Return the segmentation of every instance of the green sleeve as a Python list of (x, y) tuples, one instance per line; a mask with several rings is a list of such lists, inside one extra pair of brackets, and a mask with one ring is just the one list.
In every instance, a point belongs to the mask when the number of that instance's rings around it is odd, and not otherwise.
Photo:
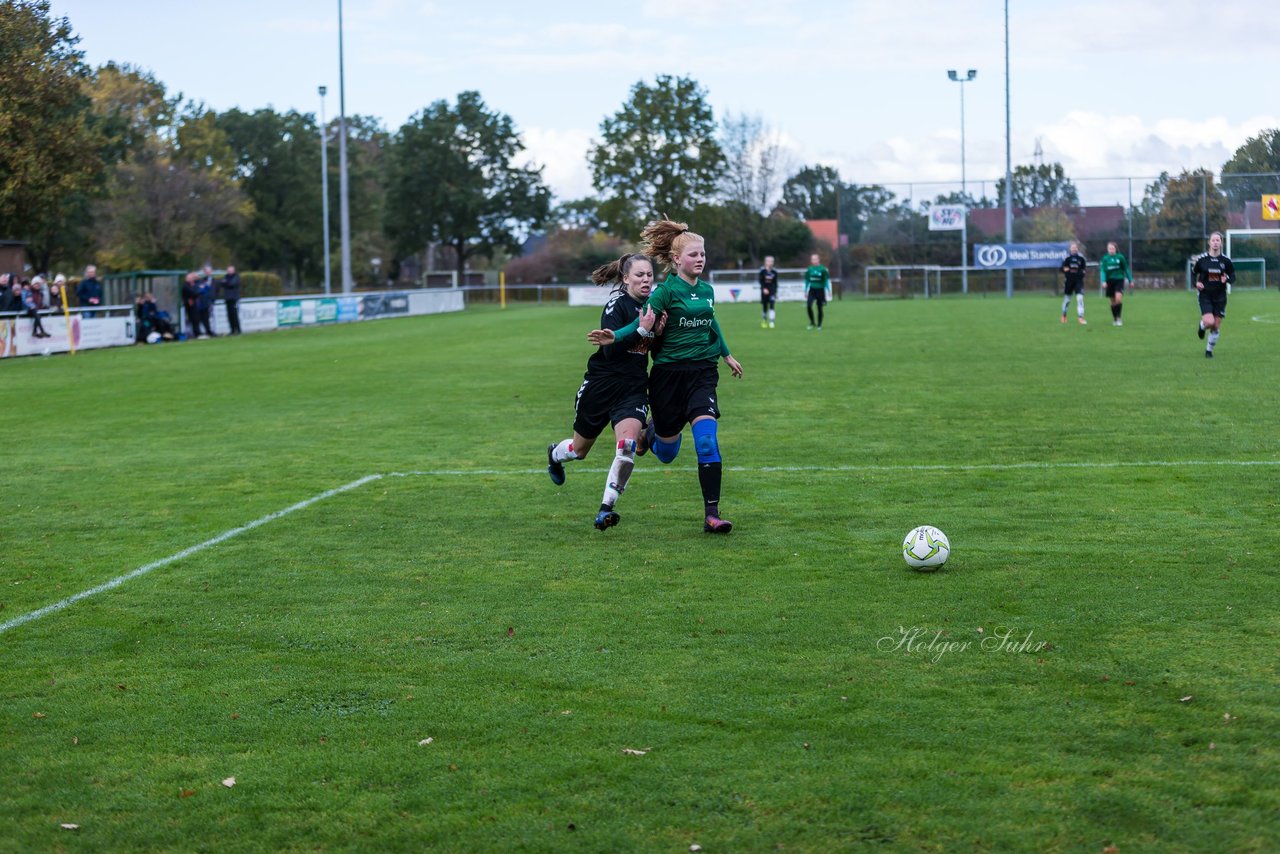
[(719, 326), (717, 319), (712, 317), (711, 328), (716, 335), (720, 346), (720, 353), (721, 357), (728, 357), (730, 352), (722, 332)]
[[(666, 291), (655, 288), (651, 293), (649, 299), (641, 309), (641, 315), (646, 306), (652, 309), (655, 315), (660, 315), (662, 311), (666, 310), (666, 303), (660, 295), (665, 296)], [(622, 328), (614, 330), (615, 344), (627, 336), (635, 334), (640, 324), (639, 314), (636, 319)]]
[(831, 289), (833, 286), (832, 280), (830, 274), (829, 269), (824, 267), (823, 269), (825, 286), (827, 289)]
[(1124, 256), (1120, 256), (1123, 263), (1125, 278), (1131, 282), (1132, 282), (1132, 274), (1128, 264), (1127, 260)]

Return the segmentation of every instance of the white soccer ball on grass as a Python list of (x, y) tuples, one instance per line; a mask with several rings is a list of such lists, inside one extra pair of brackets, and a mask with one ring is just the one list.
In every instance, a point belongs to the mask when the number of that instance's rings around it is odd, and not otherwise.
[(948, 537), (938, 528), (926, 525), (914, 528), (905, 537), (902, 547), (902, 554), (905, 561), (911, 568), (923, 571), (933, 571), (941, 567), (948, 559), (951, 547)]

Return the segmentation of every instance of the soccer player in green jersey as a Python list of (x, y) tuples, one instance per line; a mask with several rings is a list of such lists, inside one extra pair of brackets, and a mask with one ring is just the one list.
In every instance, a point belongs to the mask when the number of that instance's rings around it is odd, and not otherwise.
[(1121, 315), (1125, 282), (1132, 284), (1132, 276), (1124, 255), (1119, 253), (1117, 244), (1113, 241), (1107, 243), (1107, 252), (1099, 262), (1100, 275), (1110, 302), (1114, 326), (1123, 326)]
[(808, 329), (813, 330), (815, 326), (814, 305), (817, 304), (816, 329), (822, 330), (824, 307), (827, 300), (826, 295), (831, 286), (831, 280), (828, 268), (820, 264), (820, 256), (816, 253), (811, 255), (810, 264), (805, 273), (805, 278), (807, 289), (806, 305), (809, 321)]
[[(706, 262), (705, 241), (685, 225), (664, 218), (648, 224), (641, 233), (643, 253), (663, 262), (669, 272), (667, 278), (653, 289), (646, 304), (654, 315), (667, 314), (664, 337), (654, 353), (649, 382), (649, 398), (654, 420), (647, 433), (653, 454), (664, 463), (671, 463), (678, 455), (684, 424), (690, 423), (698, 461), (698, 473), (704, 506), (704, 532), (721, 534), (730, 532), (733, 523), (719, 517), (723, 465), (718, 445), (717, 424), (721, 413), (717, 403), (718, 361), (722, 357), (735, 377), (742, 377), (742, 367), (731, 354), (715, 316), (713, 287), (699, 278)], [(600, 329), (588, 333), (588, 341), (598, 346), (608, 345), (640, 329), (638, 320), (616, 330)]]

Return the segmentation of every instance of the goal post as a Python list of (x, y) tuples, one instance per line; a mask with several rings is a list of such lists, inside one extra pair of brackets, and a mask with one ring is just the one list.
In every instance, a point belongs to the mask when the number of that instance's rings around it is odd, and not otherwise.
[[(1224, 251), (1237, 267), (1237, 279), (1239, 280), (1239, 268), (1242, 262), (1260, 260), (1263, 268), (1261, 283), (1257, 286), (1265, 288), (1267, 284), (1267, 275), (1274, 277), (1280, 268), (1280, 228), (1229, 229), (1224, 233), (1225, 241)], [(1245, 256), (1238, 260), (1233, 256), (1233, 251)], [(1239, 283), (1234, 287), (1242, 287)]]
[[(1267, 260), (1263, 258), (1232, 258), (1232, 262), (1235, 273), (1235, 282), (1229, 286), (1230, 290), (1261, 290), (1266, 288), (1268, 269)], [(1188, 290), (1194, 290), (1195, 286), (1193, 267), (1199, 255), (1188, 259), (1186, 266), (1186, 286)]]

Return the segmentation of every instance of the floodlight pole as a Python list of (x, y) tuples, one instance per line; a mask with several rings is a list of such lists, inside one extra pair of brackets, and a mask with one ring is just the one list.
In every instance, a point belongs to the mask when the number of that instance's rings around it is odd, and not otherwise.
[(323, 244), (324, 293), (328, 296), (331, 292), (330, 227), (328, 187), (327, 152), (327, 129), (324, 106), (324, 97), (327, 92), (327, 86), (321, 85), (318, 90), (321, 99), (320, 106), (320, 133), (322, 178)]
[(338, 10), (340, 101), (339, 140), (340, 178), (340, 228), (342, 293), (349, 294), (353, 289), (351, 257), (348, 166), (347, 149), (347, 134), (345, 116), (345, 89), (343, 45), (342, 0), (338, 0)]
[(948, 70), (948, 79), (960, 83), (961, 107), (961, 136), (962, 200), (963, 207), (962, 220), (962, 293), (967, 295), (968, 289), (967, 224), (967, 189), (965, 133), (965, 115), (964, 84), (973, 80), (977, 73), (977, 69), (967, 69), (966, 77), (961, 78), (956, 70)]
[[(1009, 25), (1008, 0), (1004, 1), (1004, 34), (1006, 85), (1006, 162), (1005, 241), (1007, 245), (1013, 242), (1012, 226), (1013, 222), (1012, 193), (1011, 140), (1009, 38)], [(1013, 273), (1011, 267), (1006, 267), (1006, 297), (1013, 298)]]

